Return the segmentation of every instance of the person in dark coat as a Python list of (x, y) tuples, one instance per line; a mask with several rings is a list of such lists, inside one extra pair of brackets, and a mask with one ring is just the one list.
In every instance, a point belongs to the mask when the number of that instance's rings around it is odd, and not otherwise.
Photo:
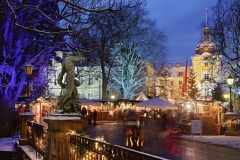
[(93, 122), (95, 126), (96, 124), (97, 113), (96, 108), (93, 113), (93, 120), (95, 122)]
[(166, 130), (167, 119), (167, 115), (165, 111), (163, 111), (161, 119), (162, 117), (163, 119), (163, 130)]
[(92, 113), (89, 109), (88, 112), (87, 118), (88, 120), (88, 125), (91, 125), (92, 117)]
[(85, 107), (83, 107), (81, 111), (81, 112), (82, 115), (86, 115), (87, 113), (87, 111)]

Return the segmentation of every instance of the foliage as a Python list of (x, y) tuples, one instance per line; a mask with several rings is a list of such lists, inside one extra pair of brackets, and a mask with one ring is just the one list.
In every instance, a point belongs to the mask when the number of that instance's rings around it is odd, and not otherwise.
[(192, 99), (196, 99), (199, 95), (199, 90), (197, 86), (196, 77), (197, 76), (193, 69), (191, 68), (189, 71), (187, 78), (187, 90), (188, 96)]
[[(77, 50), (85, 52), (89, 52), (88, 48), (83, 48), (81, 44), (72, 42), (69, 42), (69, 37), (79, 37), (85, 39), (83, 33), (95, 24), (90, 18), (94, 14), (99, 14), (106, 11), (110, 11), (114, 12), (121, 9), (122, 5), (122, 1), (118, 3), (113, 0), (107, 2), (103, 1), (93, 1), (77, 0), (69, 1), (61, 0), (57, 1), (53, 0), (31, 0), (27, 1), (9, 0), (1, 0), (1, 4), (0, 35), (0, 39), (1, 43), (0, 48), (1, 53), (0, 58), (0, 109), (2, 112), (5, 108), (9, 108), (13, 113), (14, 105), (21, 93), (25, 94), (26, 76), (23, 69), (26, 62), (30, 62), (33, 66), (33, 73), (30, 78), (31, 94), (32, 100), (39, 96), (43, 96), (46, 90), (45, 90), (49, 82), (46, 76), (50, 76), (56, 72), (52, 69), (48, 69), (49, 64), (51, 64), (50, 60), (54, 59), (61, 60), (55, 55), (55, 51), (73, 51)], [(6, 130), (11, 130), (12, 126), (8, 124), (5, 125)], [(75, 27), (80, 26), (81, 29), (78, 33)], [(13, 122), (13, 120), (4, 120), (0, 120), (6, 122)], [(128, 4), (132, 4), (130, 0)], [(13, 117), (9, 115), (8, 117)]]
[[(146, 16), (146, 10), (141, 5), (131, 10), (127, 10), (128, 15), (130, 15), (126, 19), (127, 25), (124, 26), (125, 30), (121, 35), (117, 44), (114, 45), (114, 48), (111, 49), (111, 53), (115, 56), (115, 62), (112, 68), (111, 77), (123, 90), (124, 97), (131, 99), (139, 94), (143, 91), (146, 84), (146, 78), (150, 78), (147, 74), (147, 69), (146, 64), (151, 62), (154, 67), (158, 63), (163, 61), (165, 58), (164, 50), (165, 52), (165, 44), (166, 38), (163, 31), (157, 29), (155, 22), (150, 19)], [(158, 58), (156, 63), (156, 57)]]
[[(52, 6), (50, 1), (42, 1), (42, 3), (38, 3), (37, 1), (24, 1), (16, 3), (13, 1), (6, 1), (2, 2), (2, 16), (0, 20), (0, 39), (1, 43), (0, 48), (1, 52), (0, 57), (0, 103), (1, 101), (0, 110), (3, 111), (5, 107), (13, 112), (15, 103), (16, 103), (19, 96), (25, 96), (25, 92), (26, 76), (24, 72), (24, 65), (29, 61), (33, 66), (33, 73), (31, 77), (30, 85), (32, 90), (32, 97), (38, 93), (42, 93), (43, 89), (48, 83), (43, 77), (50, 73), (45, 70), (49, 64), (49, 60), (54, 57), (54, 50), (58, 49), (58, 45), (55, 44), (56, 41), (62, 41), (62, 36), (48, 35), (35, 32), (33, 28), (46, 31), (51, 30), (59, 31), (57, 30), (59, 29), (41, 16), (46, 15), (50, 17), (55, 18), (54, 12), (56, 8)], [(2, 125), (6, 130), (2, 130), (0, 135), (5, 135), (4, 131), (14, 128), (10, 122), (14, 122), (13, 118), (13, 113), (9, 113), (7, 117), (9, 118), (2, 121), (7, 121), (10, 123)], [(34, 8), (38, 5), (38, 9)], [(57, 24), (58, 21), (54, 22)]]
[[(2, 112), (5, 108), (9, 108), (13, 112), (14, 106), (19, 96), (25, 96), (26, 90), (25, 91), (26, 77), (23, 69), (26, 62), (30, 62), (33, 66), (33, 73), (30, 78), (31, 98), (33, 100), (39, 96), (43, 96), (49, 82), (47, 77), (55, 74), (55, 70), (48, 68), (52, 59), (57, 59), (60, 63), (61, 59), (55, 55), (55, 51), (80, 51), (90, 55), (90, 57), (99, 54), (102, 70), (103, 93), (106, 93), (107, 84), (110, 79), (110, 71), (105, 73), (105, 63), (113, 64), (114, 56), (111, 60), (109, 54), (110, 49), (119, 39), (126, 30), (125, 26), (132, 23), (127, 21), (128, 17), (125, 13), (124, 8), (130, 10), (138, 5), (145, 3), (145, 0), (125, 0), (117, 1), (113, 0), (105, 1), (100, 0), (98, 1), (75, 0), (69, 1), (61, 0), (57, 1), (53, 0), (31, 0), (27, 1), (9, 0), (1, 0), (0, 10), (1, 14), (0, 25), (0, 39), (1, 43), (0, 48), (1, 53), (0, 56), (0, 108)], [(8, 122), (14, 120), (2, 120), (0, 121)], [(13, 127), (7, 124), (9, 126), (6, 130)], [(96, 39), (101, 41), (94, 41)], [(98, 44), (95, 42), (102, 42)]]
[(116, 82), (119, 86), (123, 88), (123, 95), (128, 99), (132, 99), (141, 92), (138, 90), (143, 90), (143, 89), (145, 82), (145, 77), (147, 76), (144, 76), (145, 68), (145, 64), (141, 58), (141, 57), (138, 56), (135, 51), (129, 50), (129, 54), (125, 54), (124, 56), (120, 56), (117, 58), (118, 62), (117, 61), (118, 65), (114, 66), (112, 70), (111, 76), (114, 82)]
[(222, 87), (219, 83), (218, 85), (216, 85), (212, 92), (212, 99), (214, 100), (223, 102), (226, 101), (224, 97), (224, 92)]
[(218, 0), (217, 4), (213, 7), (212, 8), (213, 13), (211, 19), (210, 23), (212, 30), (212, 37), (219, 49), (219, 53), (224, 56), (225, 60), (224, 59), (224, 64), (230, 66), (232, 71), (237, 75), (240, 73), (240, 62), (239, 64), (240, 58), (240, 43), (239, 39), (240, 35), (240, 15), (239, 17), (240, 11), (240, 1), (238, 0)]
[(115, 3), (111, 5), (117, 7), (116, 12), (111, 9), (102, 11), (103, 12), (93, 13), (89, 14), (87, 18), (88, 26), (84, 28), (78, 24), (83, 20), (78, 18), (80, 13), (76, 11), (74, 13), (77, 15), (73, 15), (71, 21), (75, 21), (72, 26), (77, 34), (69, 39), (71, 43), (77, 43), (81, 44), (84, 48), (88, 48), (89, 52), (83, 55), (86, 57), (86, 62), (90, 65), (99, 65), (101, 68), (101, 73), (96, 73), (95, 77), (102, 78), (102, 98), (107, 98), (107, 91), (108, 83), (111, 81), (110, 76), (110, 72), (115, 60), (115, 56), (110, 53), (110, 48), (114, 46), (117, 42), (122, 33), (125, 32), (125, 28), (121, 27), (126, 23), (124, 17), (128, 17), (124, 11), (128, 9), (130, 10), (140, 4), (144, 2), (144, 0), (139, 0), (135, 1), (111, 1)]

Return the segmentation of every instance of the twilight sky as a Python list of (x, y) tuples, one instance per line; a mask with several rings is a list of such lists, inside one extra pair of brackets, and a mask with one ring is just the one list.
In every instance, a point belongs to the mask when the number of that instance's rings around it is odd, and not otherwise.
[(149, 12), (150, 17), (157, 21), (158, 26), (161, 29), (163, 29), (168, 38), (168, 42), (167, 46), (169, 51), (165, 65), (166, 66), (168, 62), (172, 62), (173, 66), (176, 66), (177, 62), (181, 62), (181, 65), (185, 65), (188, 58), (188, 64), (191, 65), (191, 57), (195, 55), (194, 49), (199, 43), (201, 39), (201, 30), (199, 27), (201, 23), (206, 21), (206, 8), (208, 8), (208, 17), (211, 16), (211, 7), (216, 5), (217, 0), (147, 0), (147, 4), (146, 8)]

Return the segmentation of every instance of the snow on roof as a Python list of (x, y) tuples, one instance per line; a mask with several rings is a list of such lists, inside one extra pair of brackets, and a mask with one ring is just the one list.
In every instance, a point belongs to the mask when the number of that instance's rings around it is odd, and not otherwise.
[[(182, 78), (184, 76), (185, 72), (185, 70), (186, 66), (182, 66), (178, 67), (172, 67), (171, 69), (167, 68), (166, 68), (169, 74), (170, 78), (178, 78), (176, 77)], [(187, 71), (188, 73), (191, 68), (191, 66), (189, 66), (187, 67)], [(178, 74), (181, 72), (182, 72), (182, 75)]]
[(135, 99), (140, 101), (144, 101), (148, 100), (148, 99), (144, 93), (143, 92)]

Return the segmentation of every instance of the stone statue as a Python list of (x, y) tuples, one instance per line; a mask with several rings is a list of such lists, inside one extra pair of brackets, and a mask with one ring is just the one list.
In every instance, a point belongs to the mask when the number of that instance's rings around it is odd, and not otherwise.
[[(84, 60), (84, 58), (80, 56), (75, 56), (69, 55), (71, 56), (67, 56), (63, 61), (62, 68), (61, 72), (58, 75), (58, 83), (61, 87), (62, 89), (66, 89), (66, 91), (65, 95), (64, 95), (58, 99), (58, 101), (55, 107), (61, 109), (63, 109), (64, 112), (77, 112), (71, 109), (73, 108), (71, 107), (75, 106), (75, 105), (78, 95), (77, 87), (80, 86), (80, 82), (79, 81), (75, 79), (75, 69), (74, 62), (80, 61)], [(62, 82), (64, 74), (66, 74), (65, 82), (64, 83)]]

